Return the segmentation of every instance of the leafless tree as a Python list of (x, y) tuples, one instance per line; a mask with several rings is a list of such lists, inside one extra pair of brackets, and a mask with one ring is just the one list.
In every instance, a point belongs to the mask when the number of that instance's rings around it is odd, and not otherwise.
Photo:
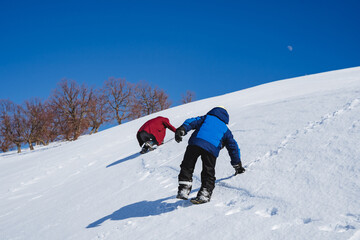
[(191, 91), (187, 90), (185, 95), (182, 95), (182, 103), (184, 104), (189, 103), (195, 100), (195, 93)]
[(89, 104), (89, 124), (91, 128), (90, 134), (95, 133), (97, 133), (101, 125), (105, 123), (110, 121), (110, 108), (106, 97), (105, 96), (103, 91), (99, 90), (95, 90), (92, 98)]
[(69, 81), (65, 79), (58, 84), (58, 88), (54, 92), (51, 99), (51, 104), (58, 120), (60, 124), (60, 131), (63, 136), (66, 140), (75, 140), (88, 129), (89, 125), (88, 117), (89, 105), (93, 95), (93, 90), (88, 88), (84, 85), (80, 86), (74, 81)]
[(23, 137), (22, 133), (25, 127), (24, 113), (22, 107), (15, 104), (9, 100), (0, 100), (0, 109), (1, 113), (0, 118), (1, 122), (0, 129), (1, 134), (4, 140), (13, 144), (17, 147), (19, 154), (21, 151), (21, 146), (25, 141)]
[(113, 116), (116, 120), (119, 125), (125, 120), (129, 118), (130, 110), (133, 103), (133, 96), (134, 88), (133, 84), (129, 83), (125, 79), (115, 78), (109, 78), (104, 84), (103, 90), (106, 100), (110, 107)]
[(13, 111), (14, 107), (14, 105), (11, 101), (7, 100), (0, 99), (0, 150), (3, 152), (7, 152), (11, 148), (15, 145), (14, 144), (9, 138), (7, 133), (6, 132), (6, 123), (7, 125), (10, 117), (10, 115)]
[(171, 101), (169, 100), (169, 96), (166, 94), (164, 90), (160, 89), (156, 89), (154, 90), (155, 94), (155, 98), (158, 106), (159, 111), (167, 109), (171, 106)]
[(147, 82), (143, 81), (136, 86), (134, 95), (135, 97), (134, 103), (131, 110), (131, 114), (132, 118), (144, 116), (169, 108), (171, 104), (167, 94), (162, 89), (156, 88), (152, 88)]
[(135, 91), (135, 101), (134, 105), (138, 108), (140, 108), (140, 112), (141, 116), (149, 115), (150, 114), (154, 112), (155, 112), (155, 105), (156, 107), (155, 99), (152, 87), (147, 83), (147, 82), (143, 81), (136, 86)]
[(10, 142), (5, 136), (4, 137), (0, 131), (0, 149), (2, 152), (6, 152), (10, 150), (10, 148), (14, 146), (12, 142)]
[(130, 110), (129, 119), (133, 120), (136, 119), (141, 118), (139, 117), (143, 116), (142, 105), (139, 101), (134, 101), (134, 102), (131, 107)]
[(24, 112), (24, 118), (25, 126), (22, 132), (23, 139), (29, 144), (30, 150), (34, 150), (33, 143), (42, 142), (44, 145), (44, 138), (43, 140), (44, 131), (46, 131), (47, 122), (49, 119), (46, 114), (45, 107), (41, 100), (35, 98), (35, 99), (25, 101)]
[(54, 105), (53, 106), (49, 100), (44, 103), (45, 124), (40, 135), (40, 139), (37, 140), (43, 145), (47, 145), (51, 142), (53, 142), (57, 140), (60, 140), (59, 136), (61, 136), (62, 123), (61, 116), (60, 117), (58, 113), (57, 115), (57, 110)]

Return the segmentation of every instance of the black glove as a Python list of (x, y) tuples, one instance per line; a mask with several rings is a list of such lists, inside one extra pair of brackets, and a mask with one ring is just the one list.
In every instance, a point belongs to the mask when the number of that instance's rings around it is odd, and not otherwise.
[(185, 128), (182, 126), (180, 126), (180, 127), (176, 129), (175, 136), (176, 143), (177, 141), (178, 143), (182, 141), (182, 136), (186, 135), (185, 134)]
[(245, 172), (245, 168), (243, 168), (241, 162), (239, 164), (235, 165), (233, 165), (233, 166), (235, 170), (235, 177), (237, 174), (241, 174)]

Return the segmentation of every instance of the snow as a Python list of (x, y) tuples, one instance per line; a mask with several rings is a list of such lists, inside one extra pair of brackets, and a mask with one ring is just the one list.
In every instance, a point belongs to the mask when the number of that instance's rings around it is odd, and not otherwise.
[[(360, 238), (360, 151), (359, 147), (360, 133), (360, 67), (353, 68), (279, 81), (183, 105), (112, 128), (90, 136), (84, 136), (73, 142), (59, 142), (31, 151), (0, 153), (0, 239), (170, 239), (344, 239), (355, 240)], [(139, 155), (139, 148), (135, 135), (140, 126), (147, 120), (159, 115), (167, 117), (175, 127), (180, 126), (186, 118), (203, 115), (212, 108), (219, 105), (226, 106), (230, 116), (229, 126), (241, 149), (242, 159), (247, 171), (243, 174), (235, 176), (226, 149), (222, 150), (217, 161), (216, 172), (217, 181), (211, 202), (201, 205), (193, 205), (189, 202), (175, 198), (179, 168), (190, 134), (180, 143), (173, 141), (174, 134), (168, 129), (164, 144), (148, 154)], [(193, 190), (190, 196), (194, 197), (200, 186), (201, 159), (195, 169)]]

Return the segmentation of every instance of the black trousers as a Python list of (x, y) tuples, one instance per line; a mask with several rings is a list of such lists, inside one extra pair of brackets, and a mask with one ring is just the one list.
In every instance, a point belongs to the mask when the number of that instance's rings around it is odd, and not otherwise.
[(158, 142), (157, 142), (155, 137), (154, 135), (149, 133), (145, 131), (142, 131), (137, 133), (137, 139), (139, 143), (139, 144), (141, 148), (143, 144), (148, 141), (152, 141), (156, 143), (158, 146)]
[(202, 163), (201, 182), (202, 183), (201, 187), (207, 189), (211, 194), (215, 186), (215, 172), (216, 158), (211, 154), (205, 150), (197, 146), (193, 145), (188, 145), (185, 153), (184, 158), (180, 166), (181, 170), (178, 177), (179, 181), (192, 182), (192, 178), (194, 170), (198, 157), (201, 156)]

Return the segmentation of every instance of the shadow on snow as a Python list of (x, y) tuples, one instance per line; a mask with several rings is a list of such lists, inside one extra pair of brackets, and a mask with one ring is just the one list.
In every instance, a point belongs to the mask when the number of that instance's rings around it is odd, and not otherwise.
[[(175, 210), (179, 207), (188, 207), (193, 204), (189, 201), (179, 200), (173, 203), (167, 203), (166, 201), (170, 199), (175, 199), (175, 196), (168, 197), (153, 201), (142, 201), (125, 206), (116, 211), (111, 214), (100, 219), (94, 222), (89, 224), (86, 228), (92, 228), (100, 226), (103, 223), (108, 220), (124, 220), (130, 218), (143, 217), (160, 215), (164, 213), (171, 212)], [(226, 177), (216, 180), (217, 185), (218, 184), (233, 177), (234, 175)], [(134, 157), (135, 153), (134, 155), (118, 161), (108, 166), (117, 164), (121, 161), (129, 160), (129, 158)], [(198, 192), (199, 188), (193, 190), (193, 192)]]
[[(135, 158), (141, 155), (139, 152), (137, 152), (129, 156), (119, 160), (106, 166), (106, 168), (119, 164), (124, 162)], [(170, 138), (172, 139), (169, 139), (162, 144), (160, 145), (162, 145), (169, 142), (173, 140), (175, 138)]]
[(115, 162), (110, 164), (111, 165), (106, 166), (106, 168), (116, 165), (121, 163), (135, 158), (141, 155), (138, 151), (137, 153), (135, 153), (129, 156), (119, 160)]
[(170, 197), (164, 198), (158, 200), (152, 201), (142, 201), (125, 206), (116, 211), (111, 214), (100, 219), (88, 225), (86, 228), (92, 228), (100, 226), (104, 222), (108, 220), (122, 220), (130, 218), (143, 217), (159, 215), (176, 210), (179, 206), (182, 207), (187, 207), (193, 204), (188, 201), (180, 200), (174, 203), (167, 203), (164, 201), (171, 199), (175, 199), (175, 195)]

